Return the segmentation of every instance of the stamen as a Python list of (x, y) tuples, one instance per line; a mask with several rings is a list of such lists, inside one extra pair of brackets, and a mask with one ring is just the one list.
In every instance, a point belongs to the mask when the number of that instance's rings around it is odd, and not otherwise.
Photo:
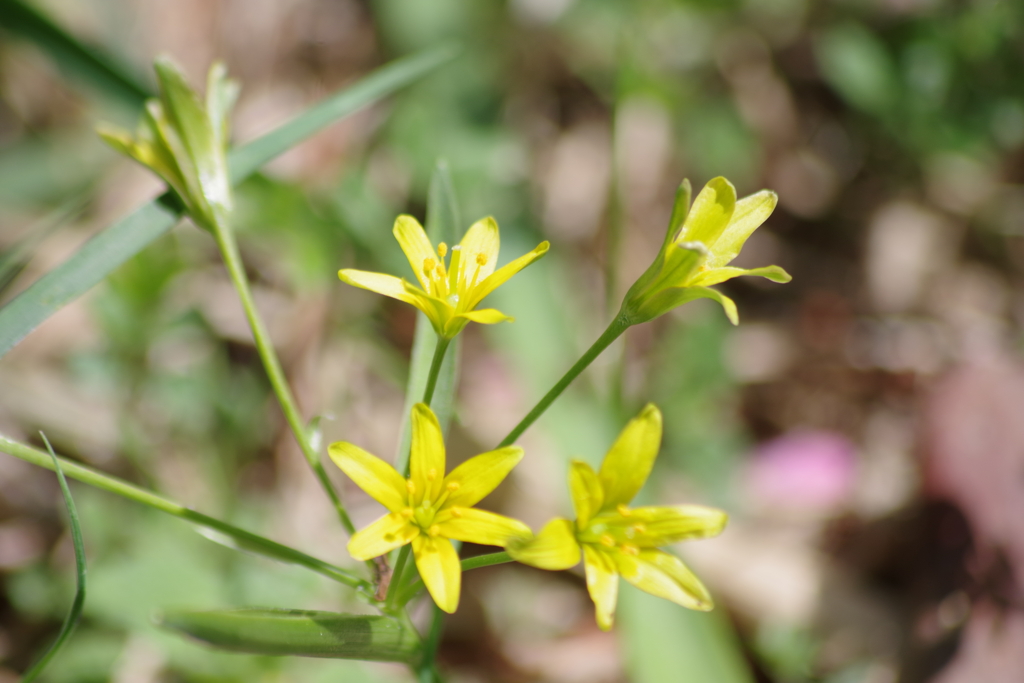
[(438, 245), (437, 249), (439, 257), (443, 259), (446, 255), (448, 250), (446, 243), (442, 242)]
[(451, 259), (449, 265), (448, 279), (450, 292), (455, 292), (457, 288), (460, 276), (461, 264), (461, 245), (457, 245), (452, 248)]
[(639, 547), (632, 545), (623, 545), (621, 549), (623, 553), (628, 555), (635, 556), (639, 555)]
[(415, 483), (411, 479), (406, 481), (406, 485), (407, 491), (410, 496), (415, 494), (416, 488)]
[(436, 468), (432, 468), (428, 471), (427, 475), (427, 479), (430, 481), (434, 481), (437, 477), (437, 472)]
[(453, 517), (458, 518), (459, 518), (463, 517), (463, 513), (461, 509), (456, 507), (450, 508), (450, 510)]
[(630, 516), (631, 512), (628, 507), (624, 504), (618, 504), (616, 509), (621, 516), (626, 517)]
[(600, 543), (608, 547), (614, 547), (615, 543), (614, 539), (611, 535), (605, 534), (600, 537)]
[(460, 489), (460, 483), (454, 481), (449, 483), (448, 483), (446, 487), (449, 491), (454, 492)]
[(476, 254), (475, 260), (478, 266), (482, 266), (486, 265), (488, 260), (486, 255), (481, 252)]
[(413, 509), (410, 507), (406, 508), (404, 508), (401, 512), (402, 516), (408, 519), (412, 517), (414, 513)]
[(431, 525), (428, 531), (428, 535), (433, 537), (438, 535), (440, 532), (439, 526), (435, 524), (436, 525)]

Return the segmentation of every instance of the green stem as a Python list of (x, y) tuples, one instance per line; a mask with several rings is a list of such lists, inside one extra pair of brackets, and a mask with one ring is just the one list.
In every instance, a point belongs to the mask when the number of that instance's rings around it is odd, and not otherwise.
[[(506, 551), (499, 552), (462, 559), (460, 565), (463, 572), (471, 570), (500, 564), (509, 563), (514, 561)], [(417, 578), (406, 587), (402, 587), (395, 584), (396, 588), (401, 590), (401, 594), (399, 598), (399, 603), (403, 605), (406, 604), (416, 596), (423, 588), (423, 584), (421, 579)]]
[[(281, 561), (300, 565), (338, 582), (360, 590), (366, 595), (373, 595), (373, 588), (370, 583), (341, 568), (305, 554), (301, 552), (185, 507), (175, 502), (112, 476), (97, 471), (64, 458), (60, 458), (60, 465), (65, 475), (84, 483), (115, 494), (185, 520), (191, 523), (229, 537), (235, 546)], [(0, 452), (4, 452), (27, 462), (55, 471), (54, 464), (47, 453), (0, 435)]]
[(389, 611), (393, 611), (397, 605), (404, 605), (404, 603), (400, 603), (398, 599), (404, 571), (410, 554), (411, 544), (406, 544), (401, 549), (397, 558), (392, 575), (388, 594), (386, 599), (385, 610)]
[(630, 326), (625, 316), (619, 315), (612, 321), (608, 327), (594, 343), (570, 369), (499, 444), (499, 448), (511, 445), (528, 427), (532, 425), (578, 376), (613, 342)]
[(286, 420), (307, 461), (333, 504), (341, 523), (350, 535), (355, 534), (355, 528), (339, 496), (322, 465), (318, 453), (314, 450), (307, 437), (303, 420), (284, 373), (269, 335), (256, 307), (233, 232), (225, 218), (219, 217), (212, 226), (212, 230), (222, 253), (225, 264), (236, 289), (252, 331), (256, 347), (264, 365), (273, 390), (277, 397)]
[(439, 336), (432, 361), (423, 398), (423, 402), (429, 407), (432, 401), (441, 367), (447, 350), (451, 340), (443, 337)]
[(439, 679), (435, 666), (436, 656), (442, 633), (445, 613), (435, 604), (431, 603), (432, 609), (431, 620), (423, 646), (423, 653), (418, 672), (418, 683), (432, 683)]

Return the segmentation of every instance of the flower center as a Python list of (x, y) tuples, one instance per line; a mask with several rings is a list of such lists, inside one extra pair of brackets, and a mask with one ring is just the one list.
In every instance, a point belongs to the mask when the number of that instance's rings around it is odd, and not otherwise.
[(488, 256), (482, 252), (475, 253), (472, 261), (475, 266), (470, 277), (465, 263), (462, 258), (462, 248), (460, 244), (451, 248), (450, 262), (446, 268), (444, 259), (449, 252), (447, 245), (442, 242), (437, 247), (438, 259), (430, 257), (424, 259), (422, 270), (429, 294), (446, 301), (452, 306), (457, 307), (463, 294), (477, 285), (481, 270), (488, 262)]

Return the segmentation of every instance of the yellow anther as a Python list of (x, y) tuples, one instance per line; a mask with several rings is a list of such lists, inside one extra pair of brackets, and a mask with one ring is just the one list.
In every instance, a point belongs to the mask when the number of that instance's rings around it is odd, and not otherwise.
[(633, 531), (638, 534), (642, 534), (646, 532), (646, 528), (645, 525), (639, 523), (632, 526)]
[(423, 269), (426, 276), (430, 275), (437, 265), (436, 261), (432, 258), (425, 258), (423, 264)]
[(463, 513), (461, 509), (459, 508), (451, 508), (450, 511), (453, 517), (458, 518), (459, 518), (463, 517)]
[(437, 250), (440, 258), (444, 258), (446, 256), (448, 249), (447, 245), (443, 242), (438, 244)]
[(394, 541), (396, 537), (394, 533), (385, 533), (384, 535), (384, 539), (386, 542), (390, 542)]
[(428, 535), (433, 537), (439, 535), (440, 531), (439, 526), (435, 524), (430, 526), (428, 531)]
[(457, 491), (460, 487), (460, 483), (452, 481), (448, 483), (446, 487), (448, 491), (453, 492)]
[(427, 475), (427, 479), (430, 481), (434, 481), (435, 480), (437, 476), (437, 472), (436, 468), (432, 468), (428, 471)]
[(415, 494), (416, 487), (414, 482), (411, 479), (406, 481), (407, 492), (411, 495)]
[(624, 504), (620, 504), (615, 508), (621, 516), (626, 517), (630, 516), (631, 512), (629, 508)]
[(401, 511), (401, 515), (407, 519), (412, 517), (414, 513), (413, 509), (411, 508), (405, 508)]
[(486, 265), (488, 260), (486, 255), (482, 252), (476, 254), (475, 259), (477, 265), (482, 266)]
[(608, 547), (615, 547), (615, 541), (613, 537), (609, 534), (605, 534), (600, 537), (600, 543)]
[(623, 553), (628, 555), (635, 556), (639, 555), (639, 547), (632, 545), (623, 545), (621, 549)]

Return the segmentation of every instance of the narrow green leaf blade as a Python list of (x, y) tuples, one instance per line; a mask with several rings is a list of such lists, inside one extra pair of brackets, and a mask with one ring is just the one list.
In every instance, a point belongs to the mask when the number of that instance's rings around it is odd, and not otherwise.
[(0, 4), (0, 27), (31, 40), (50, 54), (62, 70), (93, 85), (103, 92), (133, 107), (140, 108), (145, 100), (154, 94), (123, 67), (118, 64), (109, 56), (82, 43), (36, 9), (20, 0), (2, 0)]
[[(207, 538), (236, 549), (248, 551), (278, 561), (299, 565), (339, 582), (362, 591), (365, 596), (373, 593), (368, 582), (341, 568), (302, 552), (183, 506), (173, 501), (112, 476), (60, 457), (60, 467), (66, 475), (84, 483), (180, 518), (196, 525)], [(55, 465), (45, 453), (0, 434), (0, 451), (30, 463), (53, 470)]]
[(268, 655), (284, 655), (413, 663), (419, 658), (420, 644), (418, 635), (400, 621), (389, 617), (300, 610), (238, 609), (200, 612), (176, 612), (164, 615), (159, 624), (223, 650)]
[(307, 110), (297, 118), (254, 141), (231, 152), (229, 159), (230, 173), (235, 183), (252, 173), (264, 164), (330, 124), (411, 83), (454, 58), (459, 50), (453, 46), (443, 46), (418, 53), (411, 56), (393, 61), (330, 98), (323, 101)]
[[(410, 364), (402, 426), (395, 466), (401, 473), (406, 470), (410, 451), (411, 437), (409, 418), (413, 404), (422, 401), (437, 340), (437, 336), (429, 321), (423, 313), (418, 312)], [(444, 242), (452, 246), (459, 242), (461, 221), (458, 205), (447, 164), (444, 160), (438, 160), (428, 191), (427, 220), (426, 230), (433, 244)], [(451, 419), (458, 372), (458, 360), (461, 347), (461, 337), (455, 337), (442, 364), (431, 406), (446, 434)]]
[(39, 661), (24, 674), (21, 682), (29, 683), (37, 678), (46, 666), (55, 656), (70, 636), (76, 625), (83, 610), (86, 594), (86, 561), (83, 541), (78, 513), (58, 459), (45, 435), (41, 434), (52, 460), (54, 470), (57, 476), (69, 518), (76, 565), (76, 593), (70, 610), (55, 641)]
[[(167, 208), (175, 205), (176, 198), (166, 195), (160, 199), (149, 203), (94, 237), (64, 263), (41, 278), (0, 310), (0, 358), (57, 310), (84, 293), (174, 225), (180, 216), (180, 209)], [(452, 58), (454, 50), (442, 47), (399, 60), (381, 68), (342, 92), (312, 108), (274, 131), (232, 152), (229, 157), (232, 182), (237, 184), (265, 163), (329, 124), (399, 89)]]
[(660, 683), (664, 681), (712, 681), (716, 683), (753, 683), (754, 679), (732, 629), (723, 612), (694, 612), (624, 584), (619, 596), (618, 617), (626, 656), (628, 677), (635, 683)]

